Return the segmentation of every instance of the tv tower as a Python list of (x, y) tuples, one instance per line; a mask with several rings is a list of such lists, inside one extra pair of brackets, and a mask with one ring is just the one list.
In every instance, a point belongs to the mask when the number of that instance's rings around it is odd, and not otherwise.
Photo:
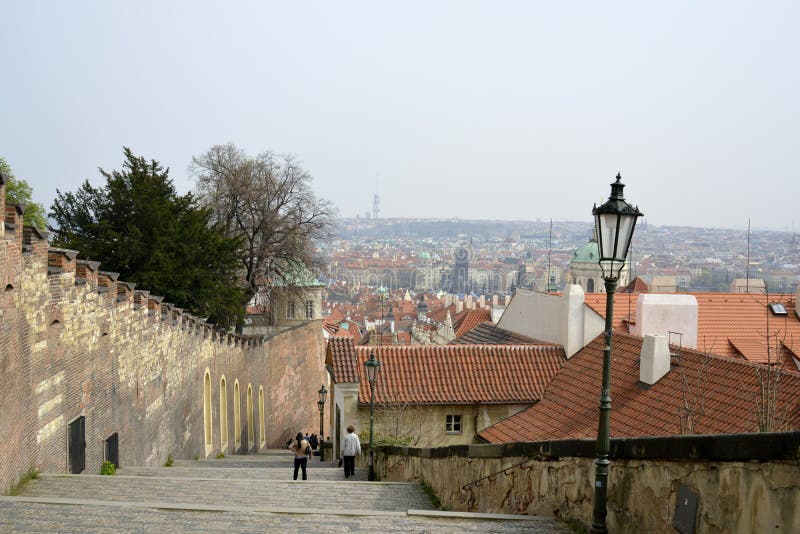
[(378, 192), (378, 185), (379, 177), (376, 177), (376, 191), (373, 198), (373, 219), (378, 219), (380, 211), (380, 198)]

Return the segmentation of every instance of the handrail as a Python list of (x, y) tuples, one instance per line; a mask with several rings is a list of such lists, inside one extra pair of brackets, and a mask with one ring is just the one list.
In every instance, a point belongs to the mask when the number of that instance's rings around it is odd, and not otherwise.
[(489, 480), (500, 474), (504, 474), (507, 476), (511, 475), (513, 469), (520, 467), (524, 469), (530, 469), (522, 467), (523, 465), (534, 462), (530, 459), (526, 459), (518, 464), (513, 465), (491, 474), (475, 480), (466, 484), (462, 486), (461, 491), (466, 491), (474, 486), (478, 486), (485, 480)]

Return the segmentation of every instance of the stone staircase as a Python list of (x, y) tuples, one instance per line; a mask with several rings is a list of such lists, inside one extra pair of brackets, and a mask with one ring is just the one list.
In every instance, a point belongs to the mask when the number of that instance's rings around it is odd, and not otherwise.
[(355, 477), (344, 479), (342, 470), (317, 458), (309, 460), (308, 481), (293, 481), (292, 456), (290, 452), (270, 450), (259, 454), (228, 457), (216, 460), (177, 460), (172, 467), (129, 467), (119, 469), (114, 476), (45, 474), (27, 484), (21, 496), (0, 497), (0, 532), (34, 533), (151, 532), (243, 533), (256, 532), (540, 532), (568, 532), (563, 526), (550, 518), (452, 513), (435, 511), (418, 483), (366, 482), (366, 469), (357, 469)]

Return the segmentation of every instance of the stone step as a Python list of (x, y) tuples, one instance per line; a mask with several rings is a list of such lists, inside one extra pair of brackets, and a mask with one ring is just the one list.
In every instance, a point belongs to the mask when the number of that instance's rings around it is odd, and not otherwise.
[[(184, 468), (184, 464), (171, 467), (125, 467), (117, 470), (117, 475), (128, 476), (148, 476), (182, 478), (248, 478), (260, 480), (293, 480), (293, 467), (287, 467), (284, 462), (283, 467), (265, 467), (244, 469), (227, 465), (208, 467), (203, 464)], [(315, 464), (308, 467), (307, 471), (309, 479), (313, 481), (323, 480), (328, 481), (367, 481), (367, 468), (356, 469), (355, 477), (345, 478), (343, 469), (321, 468)]]
[[(173, 466), (191, 468), (195, 467), (208, 468), (280, 468), (293, 467), (293, 458), (290, 456), (285, 458), (275, 459), (260, 459), (253, 457), (248, 457), (232, 459), (230, 458), (203, 460), (174, 460)], [(331, 462), (321, 462), (317, 459), (307, 462), (308, 468), (331, 469), (336, 469), (337, 465)]]
[(306, 514), (275, 511), (271, 512), (232, 508), (226, 511), (217, 510), (213, 513), (199, 509), (178, 509), (165, 507), (158, 503), (92, 502), (86, 501), (79, 504), (66, 499), (52, 503), (25, 502), (26, 497), (0, 497), (0, 532), (12, 532), (20, 534), (45, 533), (81, 534), (110, 533), (136, 533), (173, 534), (187, 532), (203, 534), (230, 533), (254, 534), (268, 532), (314, 532), (337, 533), (361, 532), (446, 533), (456, 532), (473, 533), (529, 533), (558, 534), (569, 533), (568, 529), (551, 518), (521, 516), (502, 519), (482, 519), (478, 517), (453, 517), (395, 513), (377, 512), (367, 515), (349, 515), (344, 513)]
[(40, 479), (29, 482), (21, 495), (28, 497), (67, 497), (87, 500), (134, 501), (154, 501), (190, 504), (227, 505), (235, 506), (244, 504), (261, 507), (318, 507), (383, 511), (405, 511), (411, 509), (429, 510), (433, 508), (419, 484), (386, 482), (358, 482), (346, 483), (311, 479), (307, 481), (275, 480), (265, 480), (261, 478), (231, 478), (221, 483), (219, 478), (191, 478), (146, 476), (56, 475), (42, 475)]

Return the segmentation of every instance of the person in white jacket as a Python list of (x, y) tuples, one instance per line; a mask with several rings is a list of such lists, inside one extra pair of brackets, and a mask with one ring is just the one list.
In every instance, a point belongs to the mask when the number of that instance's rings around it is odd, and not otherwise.
[(361, 454), (361, 445), (358, 435), (354, 433), (354, 426), (350, 424), (347, 428), (347, 433), (344, 437), (343, 441), (342, 452), (344, 468), (344, 474), (345, 478), (355, 475), (355, 456)]

